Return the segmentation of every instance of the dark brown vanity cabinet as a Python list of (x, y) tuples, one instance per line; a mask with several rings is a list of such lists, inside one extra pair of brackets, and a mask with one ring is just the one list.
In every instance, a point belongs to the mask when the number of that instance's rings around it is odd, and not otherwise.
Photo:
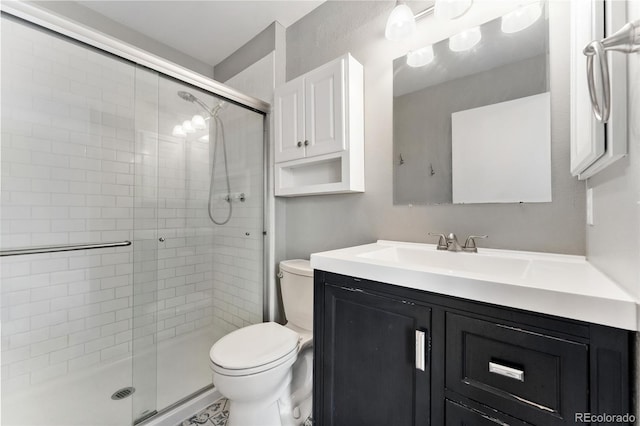
[(314, 347), (314, 424), (319, 425), (344, 426), (483, 425), (535, 425), (546, 426), (584, 423), (576, 420), (576, 414), (627, 414), (631, 408), (629, 364), (632, 332), (571, 320), (485, 304), (316, 270), (315, 274)]

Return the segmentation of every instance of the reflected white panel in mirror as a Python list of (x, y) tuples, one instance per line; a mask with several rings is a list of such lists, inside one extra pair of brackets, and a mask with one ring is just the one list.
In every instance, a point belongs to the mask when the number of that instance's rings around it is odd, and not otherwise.
[(452, 137), (453, 203), (502, 203), (525, 202), (551, 202), (550, 109), (550, 92), (452, 113)]

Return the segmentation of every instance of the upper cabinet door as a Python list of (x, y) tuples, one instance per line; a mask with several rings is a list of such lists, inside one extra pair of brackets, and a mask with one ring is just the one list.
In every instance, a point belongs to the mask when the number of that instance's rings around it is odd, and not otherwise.
[(345, 124), (344, 120), (345, 96), (345, 57), (317, 69), (307, 74), (305, 78), (305, 108), (306, 116), (305, 120), (306, 148), (306, 156), (314, 156), (345, 150)]
[(274, 115), (275, 119), (275, 163), (302, 158), (305, 156), (305, 149), (304, 142), (305, 138), (304, 101), (304, 80), (300, 78), (284, 85), (276, 89), (274, 99), (275, 107), (278, 113)]

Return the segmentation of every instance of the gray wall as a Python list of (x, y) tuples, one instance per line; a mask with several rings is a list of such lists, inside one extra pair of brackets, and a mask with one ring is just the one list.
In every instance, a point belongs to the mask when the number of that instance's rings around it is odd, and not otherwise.
[[(492, 69), (442, 83), (393, 98), (394, 204), (410, 204), (419, 205), (452, 203), (452, 124), (451, 113), (538, 94), (548, 91), (547, 76), (547, 55), (539, 55), (534, 57), (500, 66)], [(404, 162), (401, 166), (398, 157), (402, 154)]]
[(214, 73), (218, 81), (225, 82), (242, 71), (246, 69), (276, 49), (276, 26), (281, 25), (276, 22), (274, 22), (237, 50), (219, 63), (214, 66)]
[(205, 63), (129, 28), (73, 1), (31, 1), (34, 5), (77, 22), (132, 45), (208, 77), (213, 78), (213, 66)]
[[(379, 239), (390, 239), (421, 242), (434, 241), (427, 232), (453, 232), (463, 236), (470, 234), (488, 234), (490, 239), (481, 241), (481, 246), (501, 248), (579, 254), (585, 254), (585, 185), (571, 176), (569, 170), (569, 37), (568, 2), (553, 2), (550, 6), (550, 85), (552, 96), (552, 174), (553, 202), (540, 204), (416, 206), (393, 206), (392, 125), (392, 60), (407, 53), (408, 46), (387, 41), (384, 37), (385, 21), (395, 2), (361, 1), (343, 1), (325, 3), (287, 29), (287, 81), (349, 51), (365, 67), (365, 164), (366, 192), (362, 194), (330, 195), (286, 199), (286, 258), (307, 257), (313, 252), (366, 243)], [(429, 25), (437, 26), (432, 16), (418, 22), (423, 34), (428, 34)]]

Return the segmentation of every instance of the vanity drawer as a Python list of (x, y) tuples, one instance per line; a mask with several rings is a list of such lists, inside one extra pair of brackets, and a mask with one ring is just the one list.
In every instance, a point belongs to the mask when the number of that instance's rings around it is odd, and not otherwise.
[(586, 345), (492, 322), (464, 316), (448, 312), (446, 316), (446, 373), (445, 381), (447, 389), (531, 423), (542, 425), (555, 425), (573, 421), (575, 412), (588, 412), (588, 349)]

